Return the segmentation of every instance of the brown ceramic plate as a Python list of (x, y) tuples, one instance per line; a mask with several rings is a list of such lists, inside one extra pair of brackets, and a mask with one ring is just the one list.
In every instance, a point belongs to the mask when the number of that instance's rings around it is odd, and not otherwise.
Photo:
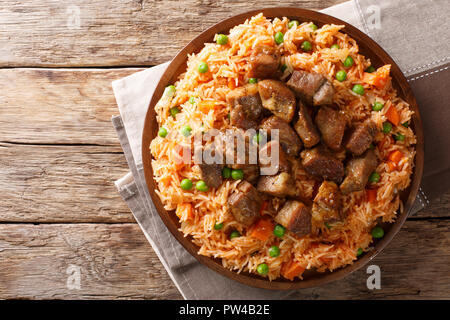
[[(261, 288), (285, 290), (312, 287), (324, 284), (341, 278), (360, 268), (377, 255), (393, 238), (402, 226), (408, 215), (417, 194), (422, 175), (424, 153), (422, 124), (417, 104), (409, 84), (397, 65), (387, 53), (375, 42), (356, 28), (343, 21), (325, 14), (309, 10), (296, 8), (280, 7), (252, 11), (235, 16), (220, 22), (206, 30), (194, 39), (176, 55), (159, 81), (152, 98), (146, 116), (142, 144), (142, 155), (146, 181), (150, 194), (158, 212), (166, 226), (179, 242), (199, 261), (210, 268), (227, 277), (248, 285)], [(206, 42), (212, 42), (216, 33), (228, 33), (228, 30), (260, 12), (269, 18), (284, 17), (301, 21), (311, 21), (320, 27), (325, 24), (331, 24), (346, 25), (342, 31), (356, 40), (363, 55), (370, 58), (373, 65), (377, 67), (386, 64), (392, 64), (391, 73), (393, 83), (401, 97), (409, 103), (414, 112), (411, 126), (415, 133), (417, 138), (415, 166), (410, 187), (401, 194), (401, 198), (405, 204), (403, 213), (399, 213), (395, 223), (384, 225), (385, 234), (384, 238), (374, 243), (374, 249), (366, 253), (352, 264), (331, 272), (320, 273), (312, 271), (305, 272), (303, 276), (304, 280), (289, 281), (282, 278), (272, 281), (266, 279), (250, 273), (237, 273), (224, 268), (219, 260), (197, 254), (199, 248), (192, 243), (190, 237), (186, 237), (178, 230), (180, 225), (176, 215), (165, 210), (159, 198), (155, 192), (156, 184), (154, 180), (149, 149), (150, 142), (156, 137), (158, 130), (154, 107), (162, 95), (166, 86), (175, 82), (179, 74), (185, 71), (187, 54), (200, 52)]]

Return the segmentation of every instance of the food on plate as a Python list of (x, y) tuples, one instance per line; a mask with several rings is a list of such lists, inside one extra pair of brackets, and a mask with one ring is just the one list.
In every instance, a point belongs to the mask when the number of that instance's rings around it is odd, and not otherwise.
[[(341, 31), (345, 26), (335, 25), (317, 26), (310, 21), (290, 20), (284, 17), (271, 20), (259, 14), (225, 32), (217, 35), (198, 52), (188, 56), (186, 69), (166, 90), (155, 107), (159, 129), (150, 146), (156, 191), (168, 213), (176, 215), (180, 222), (180, 231), (199, 247), (198, 254), (221, 259), (224, 267), (237, 272), (248, 272), (272, 280), (279, 278), (298, 280), (310, 269), (318, 272), (333, 271), (352, 263), (369, 250), (372, 242), (385, 236), (380, 222), (393, 222), (402, 206), (399, 193), (410, 185), (414, 161), (416, 137), (409, 124), (413, 113), (391, 84), (390, 65), (373, 66), (369, 58), (360, 54), (357, 42)], [(223, 161), (208, 161), (204, 154)]]

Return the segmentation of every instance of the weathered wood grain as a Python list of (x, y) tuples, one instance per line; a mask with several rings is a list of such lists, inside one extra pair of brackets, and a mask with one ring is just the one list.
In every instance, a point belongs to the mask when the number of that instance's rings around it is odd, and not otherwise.
[(17, 145), (0, 143), (0, 221), (5, 222), (132, 222), (134, 219), (128, 208), (117, 192), (113, 181), (119, 178), (128, 171), (128, 166), (119, 146), (56, 146), (34, 145)]
[[(78, 298), (119, 298), (182, 299), (180, 295), (136, 224), (46, 224), (42, 225), (22, 224), (0, 225), (0, 298), (36, 298), (41, 299)], [(450, 284), (448, 275), (450, 258), (448, 233), (450, 226), (449, 220), (432, 221), (409, 221), (387, 249), (370, 263), (381, 267), (381, 290), (368, 290), (366, 286), (366, 268), (358, 271), (344, 279), (318, 288), (296, 291), (294, 299), (352, 299), (449, 298)], [(80, 290), (69, 290), (66, 285), (68, 276), (67, 269), (71, 265), (81, 267)]]
[[(93, 299), (100, 298), (180, 298), (179, 293), (170, 280), (164, 269), (136, 224), (107, 225), (103, 224), (83, 224), (19, 225), (9, 224), (0, 226), (0, 298), (50, 299), (71, 298)], [(68, 272), (67, 268), (72, 265), (79, 267), (81, 273), (80, 290), (74, 289), (70, 290), (67, 286)]]
[(110, 121), (112, 115), (119, 114), (110, 81), (124, 77), (142, 69), (126, 68), (128, 69), (60, 69), (56, 70), (48, 69), (0, 69), (0, 141), (27, 143), (65, 144), (82, 144), (119, 145), (116, 133)]
[(107, 1), (75, 0), (69, 2), (29, 0), (29, 1), (4, 0), (0, 9), (0, 66), (113, 66), (154, 65), (169, 60), (191, 39), (207, 27), (233, 15), (253, 9), (278, 6), (295, 6), (310, 9), (321, 9), (346, 0), (305, 0), (301, 1), (273, 0), (260, 1), (256, 0), (239, 1), (217, 0), (186, 0), (182, 1), (114, 0)]

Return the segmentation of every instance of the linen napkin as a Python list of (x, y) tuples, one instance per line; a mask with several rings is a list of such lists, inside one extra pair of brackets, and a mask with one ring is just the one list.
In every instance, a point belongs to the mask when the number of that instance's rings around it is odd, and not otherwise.
[[(446, 129), (450, 119), (450, 112), (446, 110), (444, 103), (450, 99), (450, 90), (446, 90), (450, 84), (449, 62), (450, 42), (450, 7), (447, 0), (434, 1), (430, 0), (389, 0), (385, 1), (363, 0), (352, 0), (321, 11), (339, 18), (355, 26), (373, 38), (394, 58), (411, 84), (420, 108), (424, 127), (426, 151), (424, 175), (420, 191), (411, 212), (415, 213), (423, 208), (434, 198), (448, 190), (450, 186), (450, 164), (449, 137)], [(158, 80), (169, 63), (165, 63), (112, 82), (112, 85), (121, 116), (113, 116), (112, 121), (117, 133), (131, 172), (116, 181), (116, 186), (120, 194), (127, 203), (143, 232), (163, 264), (169, 275), (185, 299), (278, 299), (289, 298), (293, 291), (273, 291), (249, 287), (224, 277), (197, 262), (177, 241), (166, 228), (159, 216), (151, 200), (145, 181), (142, 164), (141, 151), (141, 137), (146, 111)]]

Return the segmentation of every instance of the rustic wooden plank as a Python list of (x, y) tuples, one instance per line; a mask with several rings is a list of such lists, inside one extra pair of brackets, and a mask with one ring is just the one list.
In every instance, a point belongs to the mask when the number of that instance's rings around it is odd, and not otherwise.
[[(107, 298), (180, 298), (179, 293), (170, 280), (161, 264), (136, 224), (104, 225), (86, 224), (25, 225), (0, 225), (0, 298), (27, 298), (38, 299), (81, 298), (86, 299)], [(67, 269), (72, 265), (81, 268), (80, 290), (67, 288), (67, 279), (73, 271)]]
[(446, 192), (437, 198), (431, 201), (429, 205), (424, 209), (420, 211), (411, 218), (437, 217), (443, 217), (450, 218), (450, 191)]
[[(45, 224), (41, 225), (23, 224), (4, 225), (0, 226), (0, 298), (29, 298), (50, 299), (110, 298), (181, 299), (180, 295), (136, 224)], [(366, 288), (366, 268), (358, 271), (344, 279), (324, 286), (312, 289), (300, 290), (294, 295), (294, 299), (378, 299), (389, 298), (422, 299), (426, 298), (449, 299), (450, 281), (448, 275), (448, 264), (450, 257), (448, 234), (450, 226), (449, 220), (431, 220), (429, 221), (408, 221), (405, 227), (385, 250), (370, 263), (381, 267), (381, 289), (372, 291)], [(81, 271), (80, 290), (69, 290), (66, 285), (68, 277), (67, 268), (71, 265), (78, 266)]]
[(60, 143), (85, 144), (118, 145), (117, 135), (110, 121), (112, 115), (119, 114), (110, 82), (138, 71), (142, 69), (128, 68), (130, 69), (65, 69), (61, 70), (41, 69), (0, 69), (0, 141), (31, 143), (62, 144)]
[(55, 146), (33, 145), (15, 145), (0, 143), (0, 221), (7, 222), (133, 222), (134, 218), (125, 203), (118, 194), (113, 181), (119, 178), (128, 171), (128, 166), (119, 146)]
[(154, 65), (171, 59), (176, 52), (207, 27), (233, 15), (258, 8), (281, 6), (293, 6), (311, 9), (321, 9), (346, 0), (302, 0), (293, 2), (289, 0), (260, 0), (237, 1), (220, 0), (216, 1), (206, 0), (184, 0), (180, 6), (180, 1), (115, 0), (107, 1), (75, 0), (65, 3), (57, 1), (44, 1), (32, 0), (28, 1), (4, 0), (0, 9), (0, 66), (107, 66)]

